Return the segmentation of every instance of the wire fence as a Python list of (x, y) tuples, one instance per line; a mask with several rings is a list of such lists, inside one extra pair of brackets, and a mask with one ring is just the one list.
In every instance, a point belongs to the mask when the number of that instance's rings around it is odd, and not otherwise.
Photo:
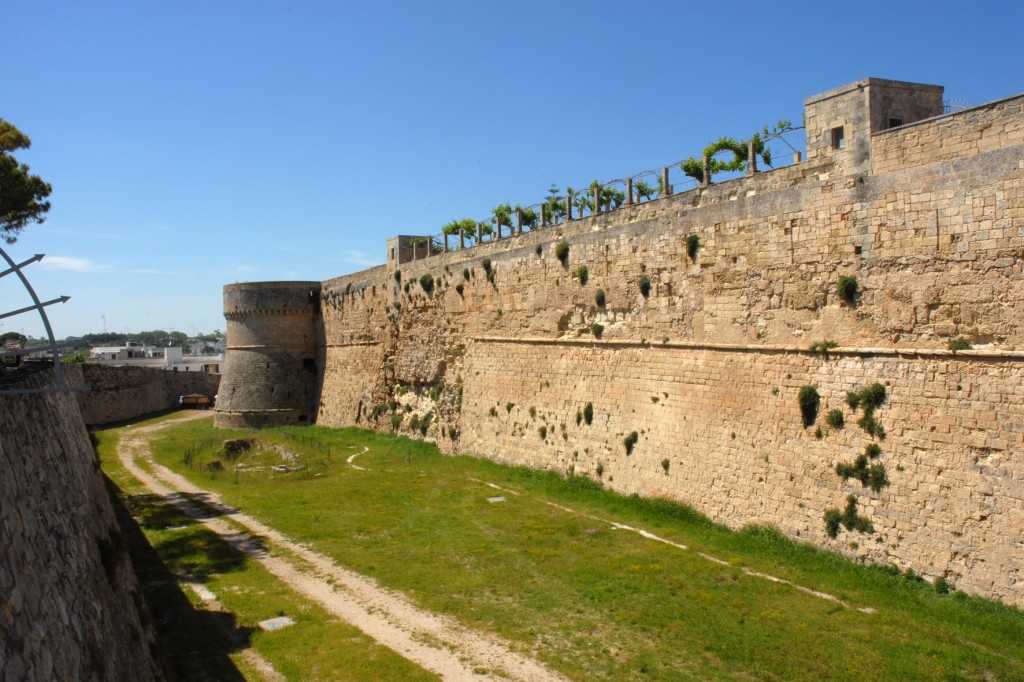
[[(409, 238), (402, 246), (408, 249), (413, 260), (460, 250), (529, 232), (561, 225), (566, 222), (610, 212), (629, 206), (650, 202), (699, 187), (702, 183), (682, 170), (685, 159), (658, 169), (645, 170), (627, 177), (600, 182), (596, 181), (580, 187), (569, 186), (563, 191), (553, 185), (544, 201), (525, 206), (502, 204), (484, 219), (465, 219), (452, 222), (436, 234)], [(801, 162), (805, 154), (805, 140), (799, 134), (804, 127), (789, 128), (765, 139), (766, 155), (759, 154), (758, 170), (776, 170)], [(720, 182), (744, 176), (745, 170), (716, 173), (715, 180)], [(764, 155), (771, 161), (765, 164)]]

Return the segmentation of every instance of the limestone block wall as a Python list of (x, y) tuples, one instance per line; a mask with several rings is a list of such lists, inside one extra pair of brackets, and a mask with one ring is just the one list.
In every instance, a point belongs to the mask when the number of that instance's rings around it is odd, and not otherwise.
[[(750, 523), (773, 523), (786, 534), (845, 553), (913, 569), (931, 577), (945, 576), (959, 587), (1024, 605), (1024, 554), (1020, 550), (1024, 520), (1024, 464), (1018, 455), (1024, 445), (1024, 386), (1020, 383), (1023, 353), (849, 351), (826, 359), (800, 348), (752, 349), (711, 345), (478, 338), (471, 344), (465, 360), (461, 448), (509, 463), (592, 477), (621, 492), (672, 498), (694, 506), (718, 521), (734, 527)], [(872, 442), (878, 443), (891, 485), (876, 493), (852, 478), (845, 482), (834, 472), (837, 462), (852, 462)], [(846, 394), (877, 382), (887, 386), (888, 400), (875, 415), (888, 434), (879, 442), (855, 424), (859, 415), (844, 404)], [(825, 535), (824, 510), (843, 507), (848, 494), (857, 495), (860, 511), (874, 524), (874, 533), (842, 532), (834, 540)], [(824, 437), (803, 426), (796, 394), (802, 385), (816, 385), (822, 399), (818, 422)], [(847, 423), (841, 430), (826, 426), (824, 416), (832, 409), (842, 409)], [(639, 439), (629, 455), (623, 440), (634, 431)], [(590, 402), (594, 421), (576, 420)], [(508, 367), (516, 367), (516, 380), (510, 381)]]
[(1018, 95), (964, 111), (952, 113), (874, 135), (871, 141), (874, 173), (886, 173), (939, 161), (969, 157), (984, 152), (1024, 144), (1024, 96)]
[[(851, 87), (809, 101), (808, 136), (845, 115), (861, 141), (844, 149), (820, 149), (806, 162), (445, 254), (329, 280), (321, 288), (325, 365), (316, 421), (327, 426), (360, 425), (409, 433), (412, 417), (433, 416), (425, 434), (444, 449), (592, 476), (623, 492), (663, 495), (691, 504), (728, 525), (771, 522), (793, 537), (949, 579), (966, 589), (1021, 603), (1022, 524), (1019, 470), (1024, 300), (1024, 141), (1016, 136), (1024, 116), (1011, 100), (872, 135), (873, 115), (903, 103), (909, 116), (925, 116), (941, 89), (922, 85), (878, 106)], [(834, 467), (862, 453), (868, 438), (854, 423), (819, 440), (800, 426), (794, 391), (817, 384), (828, 409), (841, 408), (844, 392), (877, 381), (887, 385), (891, 398), (882, 413), (889, 436), (882, 449), (891, 485), (878, 492), (839, 480)], [(827, 538), (822, 515), (853, 493), (876, 532)], [(965, 140), (1000, 129), (993, 144), (966, 146), (950, 155), (940, 143), (924, 156), (899, 152), (909, 136), (941, 136), (954, 127)], [(840, 299), (836, 288), (840, 275), (856, 276), (860, 292), (853, 304)], [(592, 401), (601, 426), (577, 427), (575, 412)], [(807, 349), (825, 340), (843, 348), (828, 363)], [(952, 356), (946, 346), (960, 336), (974, 344), (976, 352)], [(622, 440), (637, 431), (635, 454), (626, 456)], [(700, 240), (694, 258), (686, 252), (689, 234)], [(560, 241), (569, 245), (564, 264), (555, 255)]]
[[(75, 397), (68, 394), (0, 396), (0, 538), (0, 679), (11, 682), (26, 680), (159, 680), (164, 678), (153, 658), (154, 635), (147, 616), (137, 580), (131, 567)], [(28, 388), (52, 384), (52, 373), (36, 374), (25, 382)]]
[(159, 369), (136, 367), (114, 367), (86, 364), (64, 366), (65, 381), (68, 386), (89, 386), (89, 392), (74, 393), (86, 425), (101, 425), (132, 419), (147, 414), (178, 407), (178, 400), (181, 395), (196, 393), (212, 396), (217, 394), (221, 376), (197, 372), (177, 372)]

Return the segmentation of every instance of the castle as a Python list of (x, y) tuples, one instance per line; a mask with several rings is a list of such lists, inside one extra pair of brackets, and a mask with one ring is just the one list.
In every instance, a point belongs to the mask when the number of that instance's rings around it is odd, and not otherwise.
[[(773, 524), (787, 535), (856, 557), (896, 565), (933, 578), (943, 577), (962, 589), (1024, 606), (1024, 250), (1024, 94), (944, 115), (942, 87), (868, 78), (805, 100), (806, 158), (791, 165), (637, 203), (631, 195), (622, 207), (486, 240), (464, 250), (416, 248), (417, 238), (389, 239), (386, 265), (322, 282), (268, 282), (227, 285), (224, 294), (228, 351), (215, 419), (220, 427), (252, 427), (276, 424), (358, 425), (435, 439), (443, 450), (599, 479), (612, 490), (678, 499), (726, 525)], [(885, 399), (858, 406), (856, 397), (878, 384)], [(800, 402), (801, 393), (814, 393), (815, 411)]]

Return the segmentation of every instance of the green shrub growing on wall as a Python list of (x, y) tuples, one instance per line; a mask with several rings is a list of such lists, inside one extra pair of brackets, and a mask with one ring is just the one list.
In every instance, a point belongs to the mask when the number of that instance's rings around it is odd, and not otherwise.
[(634, 431), (624, 438), (624, 443), (625, 449), (627, 456), (632, 454), (633, 449), (638, 441), (638, 432)]
[(953, 351), (953, 352), (972, 349), (972, 344), (966, 338), (958, 337), (949, 341), (948, 346), (949, 350)]
[(858, 282), (854, 276), (842, 275), (838, 277), (837, 288), (837, 292), (840, 298), (849, 305), (853, 305), (859, 292)]
[(587, 266), (581, 265), (577, 270), (576, 274), (578, 279), (581, 286), (585, 286), (587, 284), (589, 276), (589, 272)]
[(557, 243), (555, 250), (555, 255), (564, 267), (567, 265), (569, 253), (569, 245), (567, 241), (563, 240)]
[(874, 530), (870, 520), (863, 516), (857, 514), (857, 497), (850, 494), (847, 498), (847, 504), (845, 510), (841, 512), (835, 508), (826, 510), (824, 517), (826, 532), (831, 539), (837, 537), (840, 524), (849, 531), (855, 530), (859, 532), (870, 533)]
[(546, 425), (543, 425), (538, 428), (538, 432), (540, 436), (541, 440), (545, 440), (547, 435), (547, 429)]
[(813, 343), (810, 347), (810, 351), (817, 353), (825, 360), (829, 360), (829, 351), (839, 346), (835, 341), (829, 340), (822, 341)]
[(820, 397), (816, 387), (810, 385), (806, 385), (800, 388), (798, 396), (798, 401), (802, 417), (803, 427), (809, 427), (815, 423), (820, 403)]
[(699, 236), (695, 233), (689, 233), (686, 238), (686, 250), (689, 257), (692, 261), (695, 261), (700, 242), (699, 241)]
[(845, 423), (844, 416), (841, 410), (835, 409), (830, 411), (826, 417), (826, 421), (828, 425), (835, 429), (842, 429)]
[(432, 414), (426, 414), (420, 421), (419, 426), (419, 430), (422, 436), (426, 436), (428, 430), (431, 424), (433, 416)]
[(645, 299), (649, 297), (651, 288), (651, 283), (649, 277), (646, 275), (642, 275), (638, 281), (638, 286), (640, 291), (642, 295)]
[(606, 299), (605, 293), (603, 289), (597, 289), (595, 293), (595, 302), (598, 307), (603, 308), (605, 307)]
[(457, 293), (460, 297), (464, 295), (464, 286), (461, 282), (455, 286), (455, 289)]
[(396, 413), (391, 415), (391, 424), (393, 431), (398, 431), (404, 418), (404, 414), (400, 413)]
[(664, 458), (661, 463), (661, 465), (665, 473), (667, 474), (669, 473), (670, 465), (670, 461), (668, 458)]
[(604, 330), (604, 326), (596, 322), (591, 325), (591, 330), (594, 337), (600, 339), (602, 336)]
[(846, 401), (852, 410), (862, 409), (864, 415), (856, 422), (866, 432), (879, 440), (884, 440), (886, 435), (883, 427), (874, 417), (875, 410), (887, 401), (887, 393), (885, 387), (881, 384), (876, 382), (855, 393), (851, 392), (847, 394)]
[(432, 293), (434, 286), (434, 280), (431, 274), (426, 273), (418, 280), (423, 290), (428, 294)]
[(593, 420), (594, 413), (592, 403), (588, 402), (583, 409), (583, 419), (587, 425), (591, 425)]

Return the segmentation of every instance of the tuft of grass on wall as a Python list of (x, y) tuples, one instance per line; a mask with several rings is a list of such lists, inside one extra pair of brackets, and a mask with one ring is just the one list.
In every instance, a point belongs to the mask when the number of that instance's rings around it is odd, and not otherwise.
[(567, 266), (570, 248), (569, 243), (565, 240), (561, 240), (556, 244), (555, 251), (556, 256), (563, 266)]
[(646, 275), (642, 275), (638, 280), (638, 287), (642, 295), (645, 299), (649, 297), (651, 289), (651, 285), (650, 278)]
[(812, 426), (816, 420), (820, 403), (820, 396), (815, 386), (809, 385), (805, 385), (799, 390), (798, 397), (798, 402), (801, 413), (803, 426), (806, 428)]

